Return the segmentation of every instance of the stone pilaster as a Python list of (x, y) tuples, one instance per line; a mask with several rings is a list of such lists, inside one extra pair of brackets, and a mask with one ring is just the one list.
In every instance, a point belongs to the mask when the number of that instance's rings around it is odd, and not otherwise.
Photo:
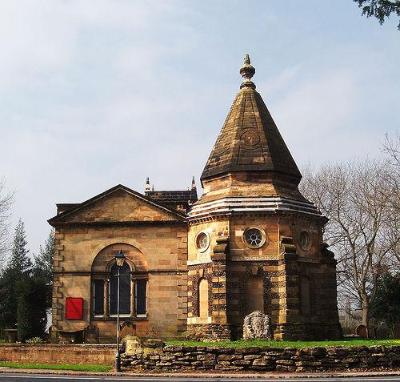
[(64, 302), (63, 283), (61, 279), (60, 275), (63, 270), (62, 263), (64, 259), (63, 250), (64, 252), (64, 245), (61, 243), (64, 238), (64, 234), (56, 231), (55, 236), (55, 241), (56, 247), (55, 254), (52, 265), (53, 271), (52, 307), (52, 331), (51, 335), (53, 340), (56, 340), (57, 336), (57, 332), (55, 331), (59, 328), (59, 324), (63, 319), (64, 310), (63, 312)]
[(228, 249), (229, 239), (228, 237), (221, 237), (216, 240), (217, 243), (213, 249), (212, 260), (212, 285), (211, 294), (212, 298), (211, 303), (211, 323), (210, 328), (212, 337), (221, 339), (230, 338), (231, 335), (227, 317), (227, 281), (226, 258)]
[[(211, 262), (189, 266), (188, 267), (188, 337), (199, 339), (226, 339), (231, 337), (230, 326), (227, 319), (227, 288), (226, 265), (226, 256), (228, 248), (229, 237), (222, 237), (217, 239), (211, 255)], [(208, 319), (201, 318), (199, 308), (199, 279), (204, 279), (208, 281), (209, 288), (208, 295)]]
[(281, 253), (278, 267), (280, 271), (279, 284), (279, 290), (280, 310), (274, 334), (274, 338), (284, 340), (301, 338), (303, 334), (298, 324), (300, 322), (299, 311), (300, 302), (299, 297), (299, 280), (296, 248), (292, 237), (281, 237)]

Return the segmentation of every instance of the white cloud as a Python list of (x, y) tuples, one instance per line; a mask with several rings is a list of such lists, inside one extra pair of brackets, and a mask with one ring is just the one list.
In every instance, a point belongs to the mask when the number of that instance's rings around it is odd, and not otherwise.
[[(137, 65), (141, 62), (145, 65), (156, 59), (161, 48), (143, 39), (144, 33), (150, 33), (160, 28), (169, 30), (174, 25), (178, 28), (183, 29), (172, 21), (182, 13), (175, 1), (166, 2), (152, 1), (134, 1), (122, 0), (118, 1), (98, 0), (94, 3), (90, 1), (72, 0), (20, 0), (18, 1), (1, 1), (0, 6), (0, 84), (11, 86), (17, 85), (22, 86), (31, 85), (28, 81), (46, 81), (48, 77), (56, 75), (63, 70), (70, 70), (75, 61), (86, 55), (85, 48), (91, 50), (94, 45), (98, 50), (107, 52), (120, 49), (125, 50), (119, 55), (124, 65)], [(126, 48), (127, 43), (135, 43), (135, 48), (130, 47)], [(166, 50), (168, 46), (163, 46), (162, 50)], [(158, 36), (149, 37), (156, 40)]]

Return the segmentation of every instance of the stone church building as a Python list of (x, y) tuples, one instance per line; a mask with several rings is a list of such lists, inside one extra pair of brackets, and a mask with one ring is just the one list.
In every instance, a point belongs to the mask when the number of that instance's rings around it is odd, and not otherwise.
[(241, 338), (244, 316), (256, 310), (269, 314), (275, 339), (315, 339), (336, 338), (340, 336), (336, 290), (336, 261), (323, 242), (322, 231), (327, 220), (298, 190), (301, 175), (297, 166), (252, 79), (255, 71), (247, 55), (240, 71), (243, 81), (201, 175), (203, 193), (199, 199), (194, 181), (188, 191), (153, 191), (148, 180), (143, 194), (120, 184), (81, 203), (57, 204), (57, 215), (48, 221), (56, 230), (57, 253), (54, 259), (53, 317), (52, 334), (56, 339), (65, 337), (103, 342), (115, 341), (117, 306), (117, 286), (115, 254), (122, 251), (127, 258), (120, 272), (120, 312), (122, 328), (131, 328), (138, 336), (172, 338), (187, 336), (197, 338)]

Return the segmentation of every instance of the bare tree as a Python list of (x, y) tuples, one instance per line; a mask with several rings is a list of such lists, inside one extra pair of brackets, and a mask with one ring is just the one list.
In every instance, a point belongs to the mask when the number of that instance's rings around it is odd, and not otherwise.
[[(387, 192), (391, 195), (390, 202), (390, 206), (392, 210), (392, 214), (390, 216), (390, 222), (389, 222), (391, 229), (388, 234), (395, 236), (400, 230), (400, 135), (394, 138), (389, 137), (389, 135), (386, 135), (386, 139), (383, 146), (383, 150), (387, 157), (387, 169), (385, 173), (387, 188)], [(393, 257), (397, 260), (397, 264), (400, 264), (400, 243), (393, 252)]]
[(383, 150), (387, 157), (387, 161), (388, 171), (386, 171), (387, 181), (389, 185), (391, 194), (393, 193), (393, 202), (393, 208), (400, 214), (400, 135), (395, 138), (392, 138), (387, 135), (383, 146)]
[(306, 171), (301, 187), (304, 194), (317, 205), (323, 214), (329, 218), (324, 234), (325, 239), (335, 252), (338, 263), (338, 291), (340, 304), (351, 301), (351, 306), (361, 309), (362, 315), (362, 322), (368, 329), (369, 317), (369, 303), (375, 292), (378, 276), (394, 265), (391, 256), (399, 244), (399, 235), (398, 230), (393, 229), (392, 206), (392, 194), (388, 192), (387, 175), (387, 165), (382, 162), (367, 161), (363, 163), (353, 163), (325, 166), (316, 172)]
[(5, 258), (6, 253), (9, 249), (9, 238), (8, 234), (9, 218), (11, 213), (11, 209), (13, 198), (13, 193), (7, 192), (4, 180), (0, 180), (0, 268)]
[(383, 146), (383, 150), (389, 157), (391, 161), (390, 163), (396, 168), (400, 168), (400, 137), (399, 135), (395, 138), (390, 137), (387, 133), (385, 137), (385, 142)]

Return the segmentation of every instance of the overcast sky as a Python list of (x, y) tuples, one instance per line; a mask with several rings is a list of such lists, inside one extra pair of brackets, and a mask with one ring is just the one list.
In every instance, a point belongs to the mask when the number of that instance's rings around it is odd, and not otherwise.
[(239, 70), (245, 53), (249, 53), (256, 69), (255, 82), (299, 166), (379, 155), (385, 133), (396, 134), (400, 126), (400, 35), (395, 19), (381, 26), (376, 20), (362, 17), (356, 4), (350, 0), (203, 1), (63, 0), (1, 0), (0, 7), (0, 176), (5, 178), (8, 188), (15, 191), (13, 223), (20, 217), (25, 221), (31, 251), (36, 252), (50, 230), (46, 220), (54, 215), (56, 202), (81, 202), (119, 183), (142, 192), (146, 175), (157, 189), (186, 189), (193, 174), (198, 179), (241, 81)]

